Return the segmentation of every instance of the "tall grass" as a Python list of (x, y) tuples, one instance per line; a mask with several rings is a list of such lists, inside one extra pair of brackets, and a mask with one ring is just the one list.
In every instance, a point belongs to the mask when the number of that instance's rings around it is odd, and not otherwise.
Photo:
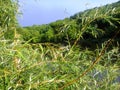
[[(120, 62), (120, 56), (119, 43), (117, 47), (112, 47), (112, 49), (107, 50), (107, 49), (105, 45), (103, 44), (102, 43), (103, 47), (99, 47), (94, 50), (89, 50), (88, 48), (84, 49), (83, 49), (78, 45), (75, 44), (77, 43), (79, 38), (81, 38), (87, 27), (89, 27), (89, 23), (93, 21), (94, 19), (103, 17), (107, 19), (108, 13), (103, 14), (103, 13), (99, 14), (99, 12), (97, 16), (96, 14), (92, 19), (92, 15), (85, 18), (82, 18), (82, 29), (78, 36), (78, 37), (73, 46), (65, 46), (54, 44), (48, 43), (30, 44), (27, 42), (23, 43), (19, 38), (19, 34), (18, 36), (15, 30), (15, 37), (13, 41), (11, 40), (7, 40), (2, 37), (0, 40), (0, 90), (56, 90), (60, 89), (67, 90), (119, 90), (120, 88), (120, 66), (119, 68)], [(95, 60), (99, 60), (96, 58), (100, 58), (99, 62), (95, 63), (94, 68), (93, 66), (90, 70), (89, 67), (94, 64)], [(80, 79), (79, 76), (85, 72), (88, 70)], [(111, 45), (107, 44), (107, 48)], [(6, 27), (0, 27), (3, 29)], [(100, 51), (104, 51), (104, 53), (102, 52)]]
[[(52, 46), (47, 45), (43, 46), (40, 44), (35, 47), (34, 45), (34, 47), (28, 44), (20, 44), (14, 45), (13, 43), (9, 44), (8, 43), (4, 41), (5, 42), (0, 42), (0, 51), (1, 49), (0, 56), (0, 89), (3, 90), (52, 90), (50, 89), (55, 90), (62, 87), (73, 80), (79, 77), (94, 61), (97, 56), (98, 56), (100, 49), (96, 49), (95, 51), (91, 51), (87, 49), (86, 50), (82, 50), (77, 48), (74, 48), (68, 56), (69, 51), (65, 48), (56, 48)], [(119, 49), (118, 47), (114, 47), (113, 49), (103, 55), (100, 62), (91, 70), (76, 82), (64, 88), (66, 90), (79, 90), (86, 89), (84, 90), (91, 89), (96, 90), (96, 89), (100, 90), (104, 89), (105, 90), (110, 90), (114, 89), (115, 90), (119, 90), (120, 86), (119, 85), (120, 81), (118, 80), (120, 72), (119, 67), (120, 64), (119, 59), (120, 61)], [(113, 65), (112, 61), (113, 62), (115, 63)], [(116, 62), (113, 61), (116, 60)]]

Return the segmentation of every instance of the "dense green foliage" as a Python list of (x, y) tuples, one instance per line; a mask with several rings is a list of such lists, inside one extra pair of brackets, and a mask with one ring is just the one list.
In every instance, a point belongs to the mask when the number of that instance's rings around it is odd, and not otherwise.
[(17, 5), (18, 7), (17, 2), (18, 1), (14, 1), (14, 2), (11, 0), (3, 0), (5, 1), (1, 0), (3, 1), (0, 0), (0, 37), (3, 37), (4, 35), (4, 33), (8, 32), (12, 32), (12, 34), (13, 34), (12, 37), (11, 36), (11, 34), (7, 37), (11, 38), (14, 37), (13, 36), (14, 34), (13, 33), (13, 28), (14, 30), (16, 28), (17, 22), (16, 16), (18, 8)]
[(88, 10), (76, 14), (70, 17), (63, 20), (59, 20), (46, 25), (36, 25), (22, 28), (17, 25), (16, 14), (17, 14), (18, 4), (17, 0), (1, 0), (0, 3), (0, 45), (0, 90), (56, 90), (60, 89), (67, 90), (119, 90), (120, 88), (120, 37), (119, 39), (120, 33), (120, 17), (120, 1), (112, 4), (101, 7)]
[[(78, 13), (73, 16), (70, 17), (63, 20), (59, 20), (55, 22), (45, 25), (35, 25), (30, 27), (30, 26), (22, 28), (23, 29), (18, 29), (19, 33), (22, 35), (23, 39), (23, 40), (27, 41), (31, 39), (30, 43), (39, 43), (48, 42), (57, 43), (68, 44), (68, 40), (72, 45), (74, 41), (79, 38), (79, 42), (83, 41), (84, 42), (88, 40), (94, 41), (95, 44), (103, 43), (105, 40), (109, 38), (111, 38), (120, 27), (119, 22), (120, 14), (119, 10), (120, 11), (119, 7), (120, 3), (118, 1), (117, 4), (112, 4), (101, 7), (97, 7), (93, 9), (87, 10), (83, 12)], [(120, 33), (117, 37), (118, 39), (119, 37)], [(97, 42), (99, 39), (99, 43)], [(81, 38), (80, 37), (82, 37), (82, 41)], [(87, 24), (85, 23), (88, 22)]]

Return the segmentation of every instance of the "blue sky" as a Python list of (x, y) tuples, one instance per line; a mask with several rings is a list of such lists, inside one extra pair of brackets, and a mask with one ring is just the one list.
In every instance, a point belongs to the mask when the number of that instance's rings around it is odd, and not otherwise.
[(92, 8), (97, 6), (101, 6), (107, 4), (118, 1), (119, 0), (19, 0), (20, 6), (19, 10), (23, 13), (22, 15), (18, 17), (19, 24), (22, 26), (27, 26), (36, 25), (47, 24), (51, 22), (53, 22), (60, 19), (65, 19), (63, 18), (68, 17), (72, 15), (73, 15), (78, 12), (83, 11), (87, 9)]

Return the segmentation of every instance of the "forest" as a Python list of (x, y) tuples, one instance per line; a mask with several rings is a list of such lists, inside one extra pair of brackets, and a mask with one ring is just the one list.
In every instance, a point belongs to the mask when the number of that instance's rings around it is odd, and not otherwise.
[(0, 90), (120, 90), (120, 1), (110, 4), (108, 4), (103, 6), (85, 10), (85, 11), (77, 13), (69, 17), (62, 20), (58, 20), (54, 22), (48, 24), (28, 26), (26, 27), (21, 27), (18, 22), (16, 16), (21, 12), (18, 12), (19, 5), (17, 0), (2, 0), (0, 3)]

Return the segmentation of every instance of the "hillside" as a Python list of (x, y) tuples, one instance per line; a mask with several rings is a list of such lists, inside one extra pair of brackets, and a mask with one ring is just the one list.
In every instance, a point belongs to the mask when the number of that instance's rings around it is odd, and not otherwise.
[[(51, 24), (41, 25), (36, 25), (28, 27), (20, 28), (18, 30), (18, 34), (19, 32), (22, 36), (22, 38), (24, 41), (28, 41), (31, 43), (42, 43), (46, 42), (55, 43), (69, 44), (69, 43), (72, 44), (77, 40), (77, 42), (79, 45), (81, 42), (81, 45), (89, 47), (90, 46), (103, 43), (106, 40), (110, 38), (114, 35), (117, 30), (119, 30), (120, 26), (118, 22), (120, 21), (119, 19), (120, 17), (120, 1), (117, 2), (112, 4), (109, 4), (101, 7), (97, 7), (92, 9), (86, 10), (83, 12), (78, 13), (74, 15), (69, 18), (65, 18), (64, 20), (59, 20), (55, 22), (49, 23)], [(119, 37), (120, 34), (118, 34), (116, 39), (119, 43), (120, 42)], [(78, 40), (76, 39), (80, 39)]]

